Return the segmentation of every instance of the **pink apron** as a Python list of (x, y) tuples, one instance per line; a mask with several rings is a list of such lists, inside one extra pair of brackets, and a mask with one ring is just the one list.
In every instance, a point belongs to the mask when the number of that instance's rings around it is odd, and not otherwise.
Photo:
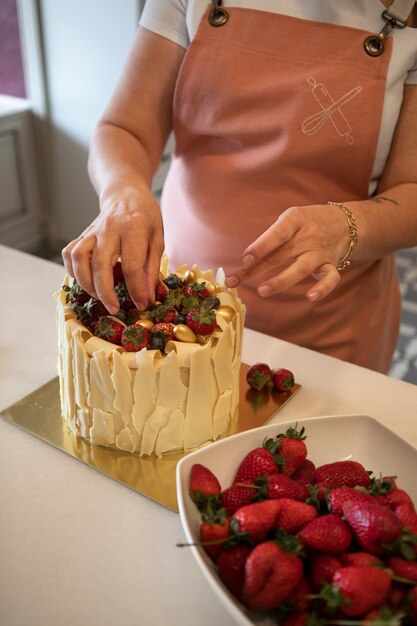
[[(363, 42), (368, 33), (362, 30), (305, 20), (256, 10), (227, 7), (230, 17), (225, 25), (213, 28), (205, 15), (183, 61), (174, 98), (174, 125), (176, 148), (162, 198), (167, 252), (174, 266), (197, 263), (204, 268), (223, 266), (227, 272), (239, 265), (243, 250), (271, 225), (284, 210), (292, 205), (325, 204), (329, 200), (343, 202), (367, 198), (376, 149), (392, 41), (388, 40), (384, 54), (372, 58), (364, 52)], [(247, 327), (380, 371), (387, 371), (395, 348), (400, 317), (400, 298), (394, 258), (390, 256), (374, 262), (356, 262), (343, 272), (339, 286), (322, 302), (310, 303), (304, 295), (314, 279), (304, 281), (284, 293), (264, 299), (256, 294), (256, 280), (239, 286), (239, 294), (247, 306)]]

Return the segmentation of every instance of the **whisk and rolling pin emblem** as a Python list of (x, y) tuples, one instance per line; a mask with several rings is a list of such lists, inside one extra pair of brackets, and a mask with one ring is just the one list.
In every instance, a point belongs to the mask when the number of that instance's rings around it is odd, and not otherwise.
[(303, 133), (307, 135), (313, 135), (318, 132), (323, 125), (328, 121), (332, 123), (339, 135), (345, 138), (347, 144), (352, 144), (354, 140), (351, 134), (351, 127), (346, 117), (342, 111), (342, 107), (363, 89), (358, 85), (336, 100), (335, 101), (326, 88), (323, 83), (318, 83), (314, 77), (310, 76), (307, 80), (312, 89), (311, 90), (313, 96), (320, 106), (320, 110), (303, 121), (301, 128)]

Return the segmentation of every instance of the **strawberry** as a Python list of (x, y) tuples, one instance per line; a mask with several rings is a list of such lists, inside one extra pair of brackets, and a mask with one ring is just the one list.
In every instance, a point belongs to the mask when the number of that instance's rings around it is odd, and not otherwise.
[(272, 372), (270, 368), (267, 364), (263, 363), (257, 363), (248, 368), (246, 375), (246, 379), (250, 387), (259, 391), (265, 387), (269, 387), (271, 383), (272, 379)]
[(173, 336), (174, 325), (171, 323), (164, 322), (160, 322), (155, 324), (152, 330), (152, 335), (155, 335), (159, 331), (165, 335), (166, 341), (173, 339), (174, 335)]
[(225, 541), (230, 537), (230, 519), (226, 518), (219, 522), (213, 522), (203, 521), (200, 526), (200, 538), (202, 546), (208, 555), (215, 561), (223, 550)]
[(280, 498), (281, 506), (276, 524), (276, 528), (283, 528), (288, 534), (296, 534), (307, 524), (318, 516), (318, 512), (315, 507), (304, 502), (302, 502), (288, 498)]
[(172, 323), (178, 314), (177, 310), (172, 306), (168, 304), (164, 304), (152, 307), (151, 312), (151, 316), (153, 321), (157, 323), (161, 322)]
[(268, 500), (261, 502), (251, 503), (240, 508), (235, 512), (232, 518), (231, 527), (234, 533), (244, 532), (248, 534), (249, 538), (256, 543), (264, 540), (268, 534), (275, 526), (281, 505), (279, 500)]
[(334, 574), (342, 565), (339, 559), (333, 555), (325, 554), (317, 554), (312, 556), (310, 568), (310, 579), (313, 590), (319, 592), (325, 583), (331, 583)]
[(125, 279), (122, 268), (122, 265), (120, 261), (117, 261), (113, 268), (113, 276), (114, 284), (115, 286), (119, 284), (120, 283), (124, 283)]
[(391, 583), (388, 573), (378, 567), (370, 566), (350, 566), (341, 568), (333, 574), (332, 584), (340, 590), (340, 597), (346, 602), (340, 604), (340, 609), (342, 613), (350, 617), (355, 617), (363, 615), (375, 608), (378, 608), (383, 602), (390, 589)]
[(288, 553), (275, 543), (271, 542), (265, 542), (256, 546), (248, 557), (245, 564), (245, 573), (242, 594), (242, 600), (250, 609), (259, 610), (271, 609), (281, 604), (296, 588), (302, 579), (303, 569), (301, 561), (297, 556)]
[(66, 293), (65, 303), (71, 303), (75, 302), (79, 304), (83, 304), (87, 302), (91, 297), (78, 283), (74, 278), (73, 284), (71, 286), (67, 285), (63, 285), (62, 288)]
[(190, 327), (196, 335), (211, 335), (217, 327), (216, 315), (214, 310), (205, 308), (203, 307), (191, 309), (187, 314), (186, 319), (186, 325)]
[(405, 528), (407, 528), (411, 532), (417, 535), (417, 514), (414, 505), (412, 504), (403, 503), (396, 506), (395, 511), (396, 516), (399, 518)]
[(216, 495), (221, 493), (221, 487), (219, 481), (210, 469), (199, 463), (193, 465), (191, 469), (189, 489), (191, 494), (198, 493), (205, 495)]
[(311, 585), (309, 579), (304, 575), (294, 591), (290, 594), (285, 602), (285, 606), (294, 611), (306, 611), (312, 603), (312, 599), (309, 597), (312, 591)]
[(136, 308), (132, 308), (126, 311), (125, 321), (126, 325), (134, 325), (137, 321), (141, 319), (141, 312)]
[(287, 391), (292, 388), (295, 382), (294, 376), (292, 372), (288, 369), (280, 368), (281, 369), (274, 370), (272, 376), (272, 382), (275, 389), (282, 392)]
[(240, 508), (252, 502), (257, 492), (251, 487), (247, 488), (241, 485), (232, 485), (232, 486), (222, 491), (221, 496), (221, 501), (222, 505), (227, 511), (228, 515), (232, 515)]
[(74, 301), (72, 307), (78, 318), (85, 326), (90, 327), (97, 321), (100, 317), (109, 315), (109, 312), (101, 301), (97, 300), (91, 297), (88, 301), (81, 304)]
[(291, 477), (305, 462), (307, 455), (307, 448), (304, 439), (304, 427), (299, 431), (295, 428), (291, 427), (287, 429), (286, 434), (280, 434), (277, 436), (279, 443), (278, 453), (282, 460), (281, 471), (284, 474)]
[(121, 342), (123, 347), (128, 351), (139, 351), (143, 349), (148, 347), (150, 340), (150, 334), (148, 330), (139, 324), (136, 323), (132, 325), (127, 327), (123, 330)]
[(169, 289), (166, 285), (166, 284), (161, 281), (158, 281), (155, 287), (155, 300), (159, 302), (164, 302), (167, 296)]
[(384, 546), (393, 543), (400, 537), (403, 526), (400, 520), (390, 509), (381, 506), (375, 503), (361, 502), (346, 502), (342, 508), (345, 519), (352, 530), (358, 543), (366, 551), (378, 555), (384, 553)]
[(273, 473), (266, 476), (262, 476), (254, 480), (255, 484), (258, 488), (258, 497), (267, 499), (290, 498), (290, 499), (302, 501), (306, 499), (308, 494), (307, 489), (304, 485), (301, 485), (284, 474)]
[(325, 503), (327, 509), (327, 501), (329, 494), (332, 489), (332, 484), (325, 482), (319, 482), (312, 485), (307, 485), (309, 496), (306, 501), (311, 504), (319, 508)]
[(301, 484), (306, 485), (312, 485), (315, 481), (315, 473), (316, 467), (314, 463), (309, 459), (305, 459), (304, 463), (296, 470), (292, 476), (293, 480)]
[(397, 576), (411, 580), (417, 582), (417, 561), (410, 561), (406, 559), (396, 555), (391, 555), (386, 560), (386, 565), (391, 569), (395, 576)]
[(116, 317), (108, 315), (110, 316), (101, 316), (98, 321), (93, 324), (94, 335), (95, 335), (117, 345), (121, 345), (123, 332), (126, 326), (123, 322)]
[(386, 494), (382, 495), (376, 496), (378, 503), (382, 505), (387, 506), (394, 510), (401, 504), (405, 504), (410, 505), (414, 507), (414, 505), (411, 498), (406, 491), (400, 488), (396, 487), (389, 490)]
[(345, 502), (368, 502), (375, 503), (375, 498), (369, 494), (351, 487), (337, 487), (329, 492), (327, 499), (328, 507), (331, 512), (338, 515), (342, 515), (342, 507)]
[(247, 483), (257, 477), (270, 474), (278, 470), (278, 460), (275, 454), (278, 443), (271, 439), (267, 439), (264, 443), (262, 447), (255, 448), (248, 453), (241, 462), (239, 466), (233, 481), (233, 484), (240, 483)]
[(236, 598), (240, 599), (244, 580), (244, 576), (245, 564), (248, 557), (252, 550), (251, 547), (244, 545), (235, 545), (222, 551), (217, 560), (217, 565), (219, 576), (228, 589), (234, 594)]
[(383, 563), (379, 558), (372, 554), (367, 552), (347, 552), (339, 557), (341, 562), (344, 566), (357, 565), (370, 565), (382, 567)]
[(352, 540), (352, 534), (348, 526), (339, 516), (332, 514), (328, 514), (316, 518), (311, 521), (300, 530), (299, 537), (304, 546), (323, 552), (330, 554), (341, 554), (347, 551), (351, 544)]
[(205, 282), (198, 283), (196, 282), (192, 282), (185, 287), (184, 292), (186, 297), (197, 296), (205, 299), (210, 297), (210, 292), (207, 288)]
[(340, 487), (344, 486), (351, 487), (360, 486), (365, 487), (369, 487), (371, 483), (371, 479), (368, 473), (360, 463), (350, 460), (338, 461), (320, 466), (316, 469), (315, 478), (317, 483), (322, 481), (330, 483), (335, 487)]

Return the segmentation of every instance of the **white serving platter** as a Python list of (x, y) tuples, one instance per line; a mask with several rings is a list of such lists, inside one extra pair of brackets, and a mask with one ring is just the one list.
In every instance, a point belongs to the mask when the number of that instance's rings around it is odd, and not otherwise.
[[(370, 416), (360, 415), (339, 415), (295, 420), (273, 424), (247, 431), (228, 438), (193, 452), (182, 459), (177, 466), (177, 493), (179, 512), (187, 542), (191, 543), (199, 541), (198, 531), (200, 522), (200, 515), (188, 493), (190, 473), (193, 464), (200, 463), (206, 466), (217, 476), (223, 489), (231, 484), (238, 465), (247, 452), (260, 445), (266, 437), (273, 437), (286, 431), (289, 426), (304, 427), (307, 438), (308, 458), (314, 462), (316, 466), (338, 460), (351, 459), (360, 462), (377, 477), (381, 475), (397, 476), (397, 485), (408, 492), (417, 504), (417, 450), (395, 433)], [(216, 596), (237, 623), (242, 626), (276, 626), (276, 622), (269, 617), (247, 611), (233, 596), (222, 583), (217, 574), (216, 567), (201, 547), (191, 546), (192, 551), (198, 566), (212, 588)]]

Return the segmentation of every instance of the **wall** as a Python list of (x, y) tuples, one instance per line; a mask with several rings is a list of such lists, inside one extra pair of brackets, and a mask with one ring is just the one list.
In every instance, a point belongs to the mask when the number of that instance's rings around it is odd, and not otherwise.
[(40, 0), (41, 29), (44, 47), (46, 78), (49, 101), (50, 145), (51, 162), (48, 168), (48, 178), (51, 194), (51, 229), (54, 241), (61, 243), (76, 237), (96, 215), (98, 211), (97, 198), (87, 176), (87, 164), (88, 146), (92, 131), (114, 87), (136, 31), (140, 12), (140, 0), (71, 0)]

